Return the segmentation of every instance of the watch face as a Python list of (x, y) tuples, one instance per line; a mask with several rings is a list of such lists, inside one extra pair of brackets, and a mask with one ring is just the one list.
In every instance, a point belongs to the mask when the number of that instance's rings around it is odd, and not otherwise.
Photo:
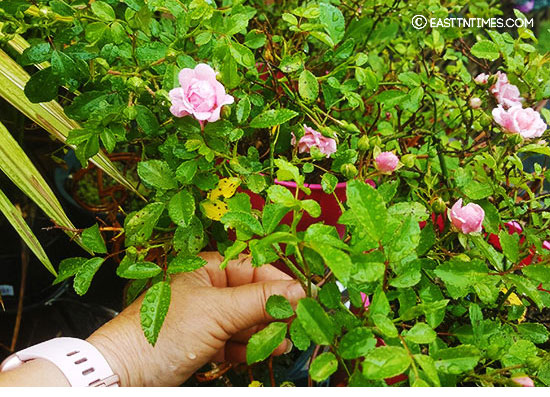
[(19, 359), (19, 358), (16, 354), (12, 354), (4, 360), (0, 366), (0, 372), (6, 371), (17, 368), (18, 367), (23, 364), (23, 361)]

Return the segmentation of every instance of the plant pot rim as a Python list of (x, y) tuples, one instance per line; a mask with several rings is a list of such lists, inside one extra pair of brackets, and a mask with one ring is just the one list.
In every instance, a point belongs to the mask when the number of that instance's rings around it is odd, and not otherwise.
[[(280, 181), (276, 179), (275, 180), (276, 184), (291, 188), (296, 188), (297, 186), (298, 185), (294, 182), (290, 181)], [(304, 186), (311, 189), (312, 190), (322, 190), (323, 188), (321, 184), (312, 184), (304, 183)], [(336, 189), (344, 188), (346, 186), (347, 182), (340, 182), (336, 184)]]

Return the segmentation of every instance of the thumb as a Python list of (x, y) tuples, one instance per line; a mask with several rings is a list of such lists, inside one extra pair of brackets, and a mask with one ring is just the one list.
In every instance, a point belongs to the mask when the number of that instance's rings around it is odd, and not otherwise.
[(292, 306), (295, 307), (299, 299), (305, 297), (305, 293), (299, 282), (294, 280), (280, 280), (276, 281), (267, 281), (243, 285), (238, 287), (228, 288), (222, 289), (221, 308), (224, 315), (219, 321), (223, 323), (223, 328), (232, 335), (236, 333), (247, 329), (259, 324), (266, 323), (274, 319), (265, 311), (265, 304), (271, 295), (281, 295), (288, 299)]

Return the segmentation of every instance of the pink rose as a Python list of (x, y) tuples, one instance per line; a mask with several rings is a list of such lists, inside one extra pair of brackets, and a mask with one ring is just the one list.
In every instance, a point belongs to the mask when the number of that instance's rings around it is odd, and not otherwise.
[(474, 109), (478, 109), (480, 107), (482, 103), (481, 99), (477, 97), (474, 97), (470, 99), (469, 103), (470, 107)]
[(512, 378), (512, 380), (513, 382), (522, 387), (534, 387), (534, 381), (530, 378), (527, 376), (516, 376)]
[(484, 73), (481, 73), (476, 76), (474, 80), (476, 84), (487, 84), (489, 77), (489, 75)]
[(173, 115), (177, 117), (182, 117), (191, 115), (201, 122), (204, 121), (214, 122), (220, 119), (220, 112), (223, 105), (233, 104), (234, 100), (232, 96), (226, 94), (224, 86), (216, 80), (216, 73), (208, 64), (198, 64), (194, 69), (186, 68), (182, 69), (179, 74), (179, 82), (181, 87), (172, 89), (169, 94), (172, 104), (170, 110)]
[[(336, 152), (337, 148), (336, 141), (331, 138), (323, 136), (322, 134), (308, 126), (304, 125), (304, 130), (305, 132), (298, 142), (298, 148), (300, 153), (309, 152), (312, 147), (317, 147), (321, 153), (325, 154), (328, 159), (332, 153)], [(291, 144), (296, 147), (296, 138), (293, 132), (292, 135)]]
[(499, 104), (506, 108), (512, 107), (517, 105), (521, 105), (522, 99), (518, 87), (514, 85), (509, 83), (508, 79), (506, 74), (499, 71), (496, 74), (497, 80), (494, 85), (490, 88), (490, 92), (494, 95), (496, 99)]
[(497, 108), (493, 109), (492, 114), (494, 119), (499, 125), (503, 127), (506, 132), (514, 134), (520, 134), (523, 138), (527, 139), (540, 137), (545, 131), (547, 127), (546, 123), (542, 119), (539, 113), (531, 108), (523, 108), (520, 106), (515, 106), (505, 110), (500, 104)]
[(463, 207), (461, 198), (452, 207), (449, 216), (452, 223), (456, 228), (462, 231), (462, 233), (467, 234), (481, 231), (485, 214), (483, 209), (478, 205), (474, 203), (470, 203)]
[(375, 165), (377, 169), (381, 172), (385, 174), (390, 174), (396, 170), (399, 162), (399, 158), (395, 154), (391, 152), (381, 152), (375, 159)]

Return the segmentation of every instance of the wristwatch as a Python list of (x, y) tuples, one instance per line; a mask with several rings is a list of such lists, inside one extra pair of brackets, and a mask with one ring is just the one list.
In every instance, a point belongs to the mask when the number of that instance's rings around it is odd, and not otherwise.
[(28, 361), (39, 358), (47, 360), (56, 365), (68, 380), (72, 387), (119, 387), (119, 377), (113, 371), (101, 353), (92, 345), (88, 342), (80, 339), (67, 337), (61, 337), (52, 339), (17, 352), (5, 359), (0, 366), (0, 372), (7, 371), (18, 367)]

